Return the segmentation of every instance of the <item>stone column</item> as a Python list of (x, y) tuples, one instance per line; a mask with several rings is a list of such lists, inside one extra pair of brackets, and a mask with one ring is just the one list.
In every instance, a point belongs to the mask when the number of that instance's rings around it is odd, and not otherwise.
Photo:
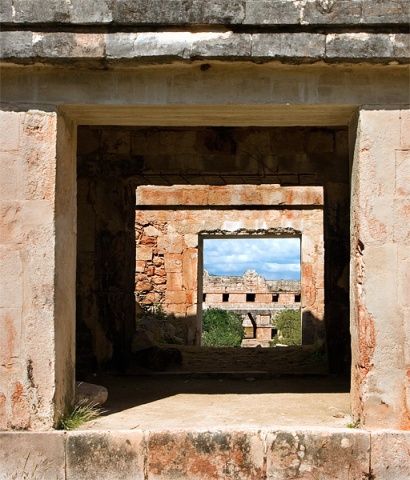
[(359, 114), (352, 171), (351, 234), (351, 313), (352, 355), (352, 411), (366, 427), (410, 429), (410, 221), (410, 110), (395, 110), (383, 107), (376, 109), (362, 109)]
[[(0, 416), (0, 429), (46, 429), (54, 426), (59, 414), (65, 410), (64, 402), (72, 398), (74, 377), (72, 360), (74, 321), (73, 317), (75, 297), (71, 298), (69, 289), (75, 273), (72, 269), (72, 248), (67, 248), (74, 237), (73, 222), (75, 175), (72, 162), (67, 164), (73, 153), (69, 145), (64, 145), (64, 151), (57, 149), (57, 124), (65, 129), (63, 120), (57, 122), (57, 114), (37, 111), (19, 112), (2, 111), (0, 115), (1, 148), (0, 195)], [(67, 224), (67, 211), (71, 212), (71, 224), (65, 235), (60, 235)], [(67, 132), (62, 130), (61, 139), (68, 139)], [(69, 295), (71, 299), (62, 306), (63, 298)], [(64, 158), (57, 164), (58, 155)], [(56, 241), (59, 237), (62, 242), (58, 246)]]

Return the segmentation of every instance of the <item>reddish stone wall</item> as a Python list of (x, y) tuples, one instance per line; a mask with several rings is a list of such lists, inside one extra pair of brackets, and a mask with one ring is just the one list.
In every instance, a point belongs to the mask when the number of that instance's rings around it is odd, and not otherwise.
[[(260, 213), (261, 205), (265, 204), (272, 226), (278, 222), (280, 232), (295, 234), (296, 223), (300, 222), (299, 231), (306, 230), (312, 218), (308, 208), (291, 228), (285, 215), (295, 215), (295, 208), (301, 201), (291, 186), (323, 186), (324, 195), (323, 218), (324, 230), (327, 301), (326, 309), (327, 341), (331, 346), (329, 354), (337, 370), (346, 358), (344, 351), (349, 348), (348, 327), (348, 286), (349, 218), (347, 129), (341, 128), (275, 128), (133, 127), (80, 127), (78, 133), (78, 234), (77, 289), (77, 328), (82, 340), (77, 336), (77, 358), (86, 357), (85, 364), (90, 364), (88, 357), (91, 351), (99, 364), (118, 355), (120, 360), (128, 352), (134, 324), (135, 256), (135, 187), (137, 197), (143, 185), (152, 186), (150, 193), (145, 192), (145, 205), (138, 196), (137, 203), (146, 216), (159, 203), (159, 215), (154, 215), (142, 228), (152, 225), (159, 230), (169, 217), (180, 227), (184, 242), (181, 250), (197, 249), (196, 234), (204, 231), (198, 221), (198, 207), (214, 206), (218, 214), (229, 213), (229, 219), (220, 222), (213, 213), (208, 213), (209, 232), (237, 232), (237, 225), (255, 233), (265, 231), (266, 223)], [(169, 290), (167, 302), (179, 311), (187, 298), (190, 306), (189, 315), (194, 311), (196, 290), (189, 284), (185, 294), (177, 293), (181, 279), (178, 262), (180, 246), (176, 243), (168, 248), (167, 261), (175, 270), (165, 279), (174, 290)], [(151, 266), (157, 269), (155, 285), (147, 294), (161, 294), (165, 286), (161, 269), (166, 253), (152, 256)], [(161, 187), (178, 184), (182, 195), (176, 200), (162, 192)], [(307, 279), (314, 274), (308, 264), (302, 273)], [(144, 274), (142, 264), (137, 264), (137, 275)], [(244, 188), (244, 184), (255, 185), (256, 189)], [(306, 298), (314, 296), (314, 292), (308, 292)], [(178, 209), (182, 205), (188, 206), (184, 211)], [(259, 205), (256, 210), (244, 208)], [(138, 235), (145, 236), (143, 230), (138, 230)], [(308, 202), (315, 204), (314, 195)], [(293, 202), (291, 210), (284, 208)], [(188, 231), (191, 223), (195, 232)], [(231, 210), (228, 202), (234, 202)], [(136, 281), (145, 281), (142, 276)]]
[[(213, 235), (221, 238), (225, 235), (244, 235), (301, 236), (301, 257), (302, 271), (310, 273), (301, 279), (304, 343), (320, 343), (324, 341), (324, 282), (322, 189), (318, 187), (291, 187), (243, 185), (218, 187), (154, 187), (142, 186), (137, 189), (136, 197), (138, 206), (148, 208), (136, 210), (136, 297), (139, 303), (146, 306), (161, 304), (166, 313), (187, 318), (190, 341), (200, 342), (202, 297), (198, 300), (198, 294), (203, 295), (202, 280), (197, 274), (202, 271), (202, 259), (200, 255), (203, 235)], [(252, 279), (257, 282), (252, 289), (256, 294), (258, 279)], [(196, 207), (187, 211), (186, 204)], [(279, 209), (269, 208), (280, 205)], [(172, 204), (171, 210), (165, 207)], [(286, 301), (295, 300), (289, 297)]]

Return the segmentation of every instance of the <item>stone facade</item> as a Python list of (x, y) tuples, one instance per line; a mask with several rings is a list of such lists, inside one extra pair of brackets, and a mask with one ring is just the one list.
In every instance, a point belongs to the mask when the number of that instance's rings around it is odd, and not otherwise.
[(245, 332), (245, 337), (241, 346), (269, 346), (269, 342), (277, 331), (275, 322), (275, 318), (278, 313), (286, 309), (299, 309), (301, 305), (301, 282), (297, 280), (267, 280), (253, 270), (248, 270), (241, 276), (223, 276), (211, 275), (205, 270), (203, 274), (203, 310), (209, 308), (219, 308), (234, 312), (241, 316)]
[[(100, 359), (126, 363), (128, 334), (132, 332), (135, 257), (121, 251), (121, 240), (127, 252), (135, 252), (135, 211), (135, 188), (142, 186), (203, 185), (205, 190), (221, 185), (239, 184), (324, 187), (324, 282), (326, 341), (332, 371), (341, 371), (352, 353), (352, 411), (366, 427), (410, 429), (409, 246), (409, 61), (408, 6), (405, 0), (304, 1), (262, 0), (162, 2), (128, 1), (80, 2), (5, 0), (0, 4), (2, 85), (1, 136), (0, 318), (2, 333), (0, 348), (0, 429), (50, 429), (74, 400), (76, 309), (79, 325), (88, 323), (92, 348)], [(215, 137), (199, 161), (180, 156), (142, 153), (145, 143), (136, 140), (140, 128), (156, 132), (148, 149), (160, 146), (155, 136), (170, 129), (210, 129)], [(272, 129), (268, 147), (261, 132), (254, 149), (236, 157), (231, 169), (225, 169), (232, 143), (219, 133), (235, 127), (241, 129)], [(260, 229), (253, 215), (234, 205), (235, 222), (243, 221), (248, 229)], [(288, 225), (285, 210), (271, 209), (268, 215), (277, 216), (283, 228), (297, 229), (298, 218)], [(195, 221), (194, 210), (187, 209), (178, 225)], [(110, 138), (107, 149), (101, 144), (104, 132)], [(90, 275), (83, 273), (91, 256)], [(315, 275), (309, 267), (301, 278)], [(171, 142), (173, 148), (188, 144)]]

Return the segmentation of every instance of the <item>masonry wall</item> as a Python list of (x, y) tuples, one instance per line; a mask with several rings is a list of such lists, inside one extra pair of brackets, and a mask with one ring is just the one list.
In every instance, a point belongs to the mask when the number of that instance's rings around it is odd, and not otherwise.
[(352, 375), (353, 409), (365, 424), (371, 426), (385, 425), (393, 428), (410, 429), (410, 323), (409, 319), (410, 279), (409, 259), (410, 255), (410, 226), (409, 222), (410, 202), (410, 110), (387, 109), (375, 110), (364, 109), (360, 110), (353, 167), (351, 277), (353, 298), (351, 311), (352, 347), (353, 356)]
[[(150, 302), (156, 302), (168, 291), (166, 303), (176, 314), (194, 316), (197, 300), (196, 271), (192, 272), (185, 293), (180, 293), (180, 255), (196, 255), (198, 233), (237, 232), (243, 227), (247, 231), (269, 232), (265, 225), (279, 226), (279, 230), (272, 229), (275, 235), (285, 233), (298, 234), (315, 214), (308, 209), (299, 218), (294, 208), (287, 212), (283, 205), (307, 203), (302, 197), (292, 197), (291, 186), (324, 186), (324, 231), (326, 275), (326, 288), (333, 293), (328, 298), (326, 315), (327, 341), (334, 350), (333, 362), (340, 369), (345, 361), (348, 348), (348, 280), (343, 280), (347, 273), (348, 250), (348, 156), (347, 131), (342, 128), (156, 128), (80, 127), (78, 148), (79, 262), (77, 266), (78, 310), (78, 331), (84, 330), (82, 352), (92, 352), (98, 364), (111, 360), (117, 350), (126, 355), (134, 324), (134, 310), (131, 305), (134, 288), (134, 275), (130, 269), (136, 245), (144, 246), (147, 258), (136, 258), (137, 281), (149, 285), (143, 296)], [(180, 230), (174, 232), (176, 240), (165, 239), (156, 233), (168, 228), (168, 224)], [(181, 185), (181, 197), (176, 200), (165, 189), (171, 184)], [(267, 186), (273, 184), (289, 185), (289, 191), (282, 200), (277, 190)], [(137, 226), (135, 232), (130, 220), (135, 214), (132, 198), (135, 188), (137, 193)], [(262, 213), (246, 207), (264, 204), (277, 207)], [(313, 274), (308, 257), (302, 275), (309, 281)], [(164, 273), (165, 251), (169, 262), (174, 262), (168, 279)], [(203, 223), (195, 205), (205, 206)], [(145, 185), (150, 193), (143, 201), (140, 194)], [(252, 190), (251, 184), (261, 184), (261, 190)], [(153, 205), (162, 205), (158, 214), (153, 211)], [(153, 281), (146, 282), (147, 274), (154, 273)], [(102, 238), (108, 239), (94, 254)], [(81, 245), (86, 238), (91, 239), (86, 247)], [(306, 298), (316, 298), (316, 293), (312, 291)], [(228, 188), (224, 184), (232, 184), (232, 194)], [(190, 332), (191, 342), (196, 332)], [(324, 318), (322, 309), (317, 316)], [(154, 256), (154, 249), (162, 252)], [(322, 305), (324, 294), (320, 293)]]
[[(75, 140), (69, 124), (55, 114), (36, 111), (10, 112), (0, 114), (0, 130), (4, 135), (0, 148), (2, 170), (0, 176), (0, 273), (0, 429), (35, 429), (48, 428), (55, 423), (59, 414), (72, 402), (74, 386), (74, 342), (71, 325), (74, 319), (74, 306), (65, 300), (74, 294), (74, 266), (71, 259), (75, 256), (75, 225), (73, 212), (75, 208), (75, 155), (71, 148)], [(54, 236), (57, 224), (59, 228), (57, 239)]]
[[(199, 343), (201, 328), (201, 300), (197, 298), (203, 292), (201, 270), (202, 258), (200, 252), (202, 248), (201, 235), (214, 235), (221, 238), (227, 235), (243, 235), (302, 236), (302, 269), (311, 274), (302, 285), (302, 301), (304, 343), (321, 343), (325, 342), (324, 315), (324, 282), (322, 189), (318, 187), (293, 187), (239, 185), (220, 187), (148, 187), (142, 186), (137, 189), (137, 203), (140, 207), (136, 213), (137, 246), (136, 251), (137, 268), (136, 281), (136, 295), (140, 304), (148, 306), (161, 304), (167, 313), (188, 317), (189, 342)], [(164, 203), (172, 207), (159, 210)], [(194, 209), (186, 210), (190, 205)]]

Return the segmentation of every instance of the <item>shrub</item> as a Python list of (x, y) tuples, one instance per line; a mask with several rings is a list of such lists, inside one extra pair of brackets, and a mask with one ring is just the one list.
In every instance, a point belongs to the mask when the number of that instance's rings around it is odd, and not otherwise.
[(245, 334), (240, 316), (232, 312), (217, 308), (211, 308), (203, 311), (203, 322), (202, 327), (203, 331), (202, 336), (202, 345), (210, 347), (240, 347)]
[(274, 321), (276, 325), (278, 332), (271, 343), (273, 344), (281, 343), (287, 345), (301, 345), (302, 341), (301, 322), (301, 313), (300, 309), (287, 309), (280, 312), (276, 317)]

